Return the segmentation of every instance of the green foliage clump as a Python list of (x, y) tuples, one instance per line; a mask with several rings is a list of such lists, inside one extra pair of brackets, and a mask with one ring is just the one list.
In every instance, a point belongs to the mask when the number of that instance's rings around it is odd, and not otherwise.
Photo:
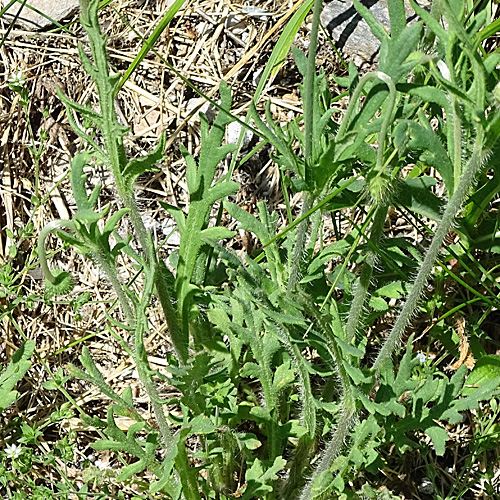
[[(121, 320), (108, 317), (115, 326), (129, 332), (131, 343), (122, 345), (133, 360), (153, 408), (155, 424), (143, 421), (129, 387), (119, 394), (109, 386), (86, 347), (80, 357), (82, 368), (70, 366), (71, 375), (95, 384), (111, 400), (105, 420), (87, 417), (83, 420), (104, 434), (92, 447), (133, 457), (120, 469), (116, 481), (131, 481), (148, 471), (154, 476), (147, 491), (177, 498), (305, 499), (374, 497), (375, 489), (359, 480), (386, 467), (381, 450), (390, 443), (402, 455), (422, 446), (422, 435), (438, 457), (444, 455), (449, 437), (444, 425), (460, 422), (463, 413), (499, 393), (500, 378), (495, 370), (468, 376), (471, 382), (481, 380), (480, 387), (466, 388), (465, 365), (450, 377), (427, 365), (413, 352), (414, 337), (404, 338), (411, 319), (416, 315), (449, 231), (454, 227), (469, 249), (478, 245), (477, 232), (486, 203), (474, 204), (474, 189), (489, 203), (498, 192), (483, 175), (500, 136), (500, 116), (495, 78), (498, 58), (481, 47), (486, 10), (469, 11), (448, 0), (436, 1), (430, 13), (413, 4), (421, 20), (408, 26), (403, 0), (389, 0), (390, 34), (355, 0), (355, 7), (381, 42), (379, 68), (362, 76), (351, 63), (348, 77), (336, 81), (349, 89), (349, 107), (339, 124), (328, 77), (315, 69), (316, 47), (321, 1), (314, 1), (310, 54), (294, 50), (297, 66), (303, 77), (304, 116), (284, 125), (274, 122), (268, 105), (263, 120), (253, 103), (248, 113), (262, 142), (270, 144), (280, 173), (289, 224), (280, 231), (277, 214), (260, 201), (255, 217), (228, 200), (240, 187), (228, 178), (217, 179), (217, 167), (229, 154), (236, 158), (237, 146), (224, 144), (224, 131), (231, 122), (231, 90), (225, 82), (220, 85), (219, 113), (212, 124), (201, 115), (201, 149), (197, 160), (183, 148), (189, 197), (188, 212), (162, 202), (162, 206), (175, 220), (181, 239), (173, 270), (164, 263), (143, 223), (134, 195), (133, 182), (163, 159), (166, 140), (162, 135), (157, 148), (141, 159), (129, 158), (122, 142), (128, 130), (118, 123), (113, 100), (121, 85), (119, 76), (110, 74), (105, 48), (106, 40), (98, 25), (98, 0), (82, 1), (82, 23), (89, 37), (92, 59), (79, 47), (81, 63), (97, 84), (101, 112), (95, 112), (60, 94), (76, 132), (89, 147), (71, 163), (71, 182), (78, 209), (70, 221), (54, 221), (41, 232), (39, 252), (50, 296), (70, 291), (70, 274), (48, 270), (44, 239), (52, 233), (98, 264), (115, 290), (122, 312)], [(151, 369), (143, 337), (149, 333), (149, 309), (153, 294), (159, 297), (175, 354), (168, 357), (169, 382), (180, 394), (166, 400), (160, 399), (157, 386), (160, 375)], [(384, 239), (384, 228), (391, 206), (404, 207), (437, 223), (429, 247), (422, 253), (402, 238)], [(94, 161), (104, 164), (112, 173), (123, 208), (110, 216), (109, 207), (96, 211), (99, 187), (87, 196), (82, 167)], [(212, 211), (223, 208), (260, 242), (259, 251), (242, 259), (220, 243), (236, 233), (211, 222)], [(338, 240), (328, 247), (323, 242), (324, 213), (340, 217), (344, 208), (362, 208), (364, 219), (346, 235), (337, 226)], [(376, 340), (367, 333), (390, 308), (390, 298), (403, 302), (388, 336)], [(118, 255), (128, 256), (144, 280), (141, 292), (118, 279)], [(140, 250), (116, 233), (117, 225), (122, 217), (129, 216)], [(78, 127), (75, 113), (90, 121), (102, 135), (103, 146)], [(436, 180), (428, 174), (431, 166), (441, 177), (448, 201), (438, 198), (432, 190)], [(302, 194), (302, 212), (294, 221), (288, 191)], [(135, 420), (125, 433), (116, 423), (118, 415)], [(65, 378), (60, 373), (52, 385), (62, 387)], [(405, 177), (404, 168), (412, 164), (411, 174)], [(404, 340), (406, 347), (401, 357), (398, 350)], [(441, 28), (444, 17), (450, 29)], [(179, 412), (167, 412), (174, 404)]]

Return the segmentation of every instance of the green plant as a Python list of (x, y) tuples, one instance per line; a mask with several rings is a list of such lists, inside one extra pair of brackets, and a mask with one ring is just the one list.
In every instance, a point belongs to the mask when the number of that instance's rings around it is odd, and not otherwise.
[[(358, 1), (355, 5), (381, 42), (379, 68), (361, 77), (352, 64), (348, 79), (340, 80), (350, 91), (350, 103), (340, 125), (333, 118), (336, 111), (326, 75), (316, 71), (316, 45), (321, 1), (314, 2), (310, 53), (293, 52), (303, 78), (304, 117), (283, 126), (274, 122), (268, 105), (265, 123), (253, 104), (249, 113), (262, 137), (274, 147), (274, 160), (280, 165), (289, 225), (279, 232), (278, 216), (260, 201), (256, 217), (226, 199), (239, 189), (234, 181), (216, 178), (217, 165), (237, 147), (223, 144), (225, 127), (231, 122), (231, 90), (221, 82), (219, 112), (212, 125), (201, 115), (201, 148), (198, 161), (183, 148), (190, 201), (188, 211), (161, 203), (176, 221), (181, 240), (173, 272), (162, 262), (142, 219), (134, 197), (134, 181), (162, 160), (166, 141), (162, 135), (157, 148), (142, 159), (128, 158), (122, 141), (128, 130), (117, 122), (113, 99), (120, 86), (119, 75), (110, 75), (104, 36), (99, 29), (97, 0), (82, 1), (82, 23), (89, 37), (92, 61), (80, 46), (81, 63), (97, 84), (101, 113), (75, 103), (61, 93), (71, 124), (89, 148), (72, 159), (71, 183), (78, 210), (69, 221), (53, 221), (41, 232), (38, 250), (49, 296), (69, 292), (74, 282), (69, 273), (49, 271), (44, 241), (51, 232), (97, 263), (112, 285), (121, 308), (121, 317), (108, 320), (130, 334), (131, 344), (121, 343), (133, 360), (154, 409), (157, 431), (136, 410), (130, 388), (119, 394), (108, 385), (86, 347), (79, 359), (84, 369), (70, 367), (71, 375), (94, 383), (111, 401), (105, 421), (95, 417), (85, 419), (107, 435), (93, 444), (95, 449), (122, 452), (136, 459), (122, 468), (116, 480), (126, 481), (148, 469), (155, 477), (148, 491), (188, 499), (240, 497), (244, 500), (286, 498), (353, 498), (357, 494), (374, 495), (369, 486), (349, 488), (363, 472), (374, 474), (385, 465), (378, 449), (391, 442), (399, 454), (419, 446), (418, 432), (427, 434), (437, 455), (444, 455), (448, 434), (438, 422), (458, 423), (463, 412), (498, 393), (499, 376), (491, 377), (475, 391), (463, 391), (466, 369), (463, 365), (451, 378), (430, 367), (421, 368), (421, 356), (412, 352), (413, 336), (408, 337), (402, 358), (395, 357), (411, 318), (415, 315), (448, 232), (462, 216), (470, 227), (480, 218), (470, 206), (474, 185), (500, 134), (500, 115), (495, 98), (494, 60), (479, 50), (484, 13), (469, 13), (447, 0), (438, 1), (430, 14), (414, 5), (422, 20), (408, 27), (403, 0), (389, 1), (390, 36)], [(152, 371), (144, 343), (151, 299), (156, 292), (162, 306), (175, 355), (169, 357), (170, 382), (182, 395), (161, 401), (156, 384), (160, 375)], [(382, 238), (389, 205), (410, 204), (415, 213), (439, 220), (424, 258), (404, 240)], [(219, 242), (236, 234), (224, 227), (210, 225), (210, 213), (222, 203), (231, 216), (261, 241), (261, 252), (242, 260)], [(83, 167), (97, 161), (111, 169), (124, 208), (110, 216), (110, 206), (97, 211), (99, 188), (87, 195)], [(322, 245), (323, 213), (348, 207), (358, 207), (366, 213), (362, 224), (330, 246)], [(406, 297), (390, 332), (378, 345), (370, 345), (365, 332), (389, 306), (385, 299)], [(142, 279), (140, 293), (118, 278), (117, 256), (126, 254)], [(434, 182), (424, 174), (430, 165), (441, 175), (449, 200), (443, 205), (430, 190)], [(130, 217), (140, 251), (115, 231), (124, 216)], [(303, 194), (301, 215), (294, 219), (286, 194), (288, 187)], [(78, 126), (74, 114), (82, 114), (102, 135), (102, 144)], [(117, 415), (125, 415), (137, 421), (124, 433), (116, 424)], [(165, 404), (181, 408), (181, 416), (165, 415)], [(329, 276), (325, 266), (336, 258), (343, 262)], [(414, 176), (402, 179), (402, 168), (412, 163)], [(319, 452), (319, 437), (332, 431), (323, 451)], [(352, 262), (362, 267), (358, 278), (348, 269)], [(438, 21), (443, 15), (451, 29), (445, 32)], [(316, 462), (311, 481), (306, 482), (312, 460)], [(53, 388), (63, 385), (65, 379), (60, 373)], [(196, 448), (189, 444), (192, 435), (199, 439)], [(172, 433), (170, 422), (180, 427)]]

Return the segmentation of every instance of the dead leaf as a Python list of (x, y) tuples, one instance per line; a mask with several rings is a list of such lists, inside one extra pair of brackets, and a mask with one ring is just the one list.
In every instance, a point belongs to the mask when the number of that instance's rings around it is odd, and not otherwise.
[(450, 365), (450, 369), (454, 370), (458, 370), (463, 364), (470, 370), (474, 367), (476, 361), (471, 351), (465, 331), (465, 317), (458, 317), (456, 324), (456, 331), (460, 339), (459, 344), (460, 358), (454, 364)]

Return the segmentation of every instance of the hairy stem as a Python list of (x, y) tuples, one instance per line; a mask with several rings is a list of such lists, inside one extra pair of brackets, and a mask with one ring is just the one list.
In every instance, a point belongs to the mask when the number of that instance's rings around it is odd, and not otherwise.
[(433, 238), (425, 258), (415, 279), (411, 290), (389, 335), (386, 340), (373, 365), (374, 370), (378, 370), (384, 359), (391, 356), (398, 345), (404, 332), (414, 313), (432, 270), (435, 261), (443, 245), (444, 240), (452, 226), (458, 213), (466, 199), (468, 193), (481, 169), (483, 156), (482, 146), (483, 142), (483, 133), (478, 130), (471, 158), (460, 182), (448, 203)]
[[(306, 242), (307, 232), (309, 225), (309, 219), (305, 218), (300, 223), (297, 230), (297, 237), (293, 254), (291, 265), (290, 277), (288, 282), (287, 291), (291, 291), (294, 290), (301, 276), (301, 268), (304, 257), (304, 254)], [(314, 203), (313, 193), (305, 192), (302, 210), (301, 211), (301, 217), (310, 210)]]
[(342, 393), (342, 409), (339, 414), (339, 420), (335, 431), (332, 438), (328, 444), (321, 460), (315, 471), (311, 480), (305, 487), (300, 496), (300, 500), (309, 500), (311, 497), (312, 484), (316, 476), (328, 469), (334, 459), (340, 452), (343, 446), (354, 421), (356, 412), (356, 403), (350, 378), (343, 363), (343, 354), (338, 344), (335, 332), (334, 319), (327, 323), (324, 315), (320, 314), (316, 308), (309, 306), (308, 311), (317, 323), (317, 327), (327, 336), (329, 350), (332, 356), (332, 360), (338, 372)]
[(116, 268), (110, 265), (106, 258), (98, 248), (91, 252), (94, 259), (95, 259), (101, 269), (104, 273), (111, 284), (117, 296), (119, 302), (130, 326), (133, 326), (135, 322), (135, 314), (128, 298), (117, 276)]
[(356, 331), (360, 328), (362, 320), (363, 308), (377, 258), (375, 250), (379, 245), (383, 232), (385, 221), (387, 216), (388, 204), (380, 204), (376, 209), (371, 229), (369, 249), (359, 277), (355, 285), (353, 299), (350, 308), (347, 323), (345, 328), (346, 334), (346, 341), (351, 345), (355, 337)]
[(305, 81), (304, 117), (305, 135), (305, 149), (304, 153), (306, 162), (310, 162), (313, 156), (312, 151), (312, 143), (314, 124), (314, 111), (313, 102), (315, 89), (316, 71), (316, 57), (318, 41), (318, 33), (320, 18), (322, 7), (322, 0), (315, 0), (313, 8), (313, 14), (308, 54), (307, 75)]

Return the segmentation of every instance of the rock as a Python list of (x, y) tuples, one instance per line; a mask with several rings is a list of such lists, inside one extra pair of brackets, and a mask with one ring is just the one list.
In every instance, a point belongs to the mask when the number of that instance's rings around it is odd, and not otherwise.
[[(54, 20), (61, 23), (65, 20), (69, 20), (79, 10), (79, 0), (30, 0), (26, 3), (47, 16), (46, 18), (25, 5), (19, 15), (17, 16), (21, 3), (14, 3), (3, 16), (9, 23), (15, 21), (16, 25), (28, 31), (39, 31), (47, 29), (54, 26)], [(9, 0), (0, 0), (0, 4), (5, 5)]]
[[(352, 60), (359, 68), (376, 62), (380, 46), (380, 42), (371, 32), (366, 22), (354, 8), (352, 0), (339, 1), (334, 0), (324, 7), (321, 17), (321, 22), (335, 42), (337, 47), (345, 56), (348, 60)], [(369, 9), (377, 21), (389, 31), (390, 24), (387, 5), (387, 0), (361, 0), (362, 4)], [(418, 18), (407, 0), (405, 0), (407, 18), (409, 22)], [(430, 0), (420, 0), (419, 4), (424, 7), (430, 5)]]

